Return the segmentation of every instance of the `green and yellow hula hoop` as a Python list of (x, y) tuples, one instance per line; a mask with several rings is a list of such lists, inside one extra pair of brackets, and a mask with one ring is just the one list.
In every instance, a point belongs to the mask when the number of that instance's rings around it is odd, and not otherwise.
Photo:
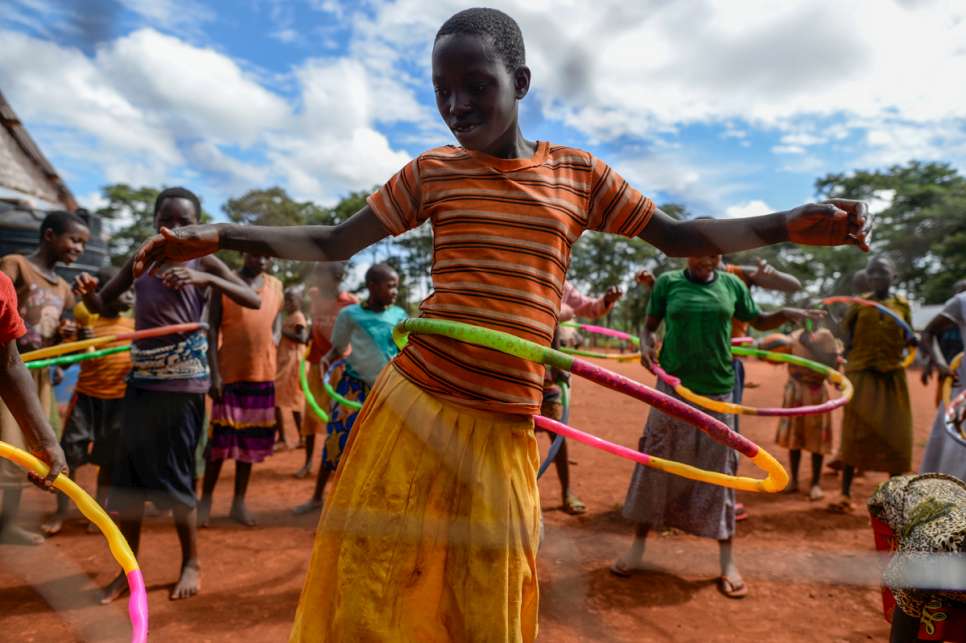
[(303, 357), (299, 362), (299, 377), (302, 390), (306, 400), (313, 411), (320, 420), (325, 423), (329, 422), (330, 418), (327, 412), (320, 407), (309, 385), (306, 367), (306, 361)]
[(346, 360), (342, 358), (333, 362), (329, 367), (323, 377), (323, 386), (329, 396), (338, 403), (352, 410), (359, 410), (364, 406), (360, 403), (346, 398), (337, 392), (335, 388), (331, 385), (331, 378), (337, 368), (345, 364)]
[(765, 450), (713, 417), (677, 399), (583, 360), (505, 333), (452, 321), (416, 318), (400, 322), (394, 329), (394, 338), (400, 347), (404, 346), (409, 333), (441, 335), (458, 341), (485, 347), (570, 372), (649, 404), (665, 413), (690, 423), (716, 441), (729, 447), (750, 458), (755, 465), (766, 473), (768, 477), (761, 479), (731, 475), (701, 469), (682, 463), (652, 456), (605, 440), (542, 416), (533, 418), (536, 426), (646, 466), (698, 481), (746, 491), (777, 492), (783, 489), (788, 481), (788, 475), (780, 463)]

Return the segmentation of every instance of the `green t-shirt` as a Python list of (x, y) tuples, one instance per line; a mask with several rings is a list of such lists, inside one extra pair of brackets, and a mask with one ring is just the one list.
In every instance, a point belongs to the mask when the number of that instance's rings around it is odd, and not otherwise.
[(661, 365), (667, 372), (681, 379), (685, 386), (697, 393), (720, 395), (733, 390), (735, 377), (730, 346), (732, 317), (748, 322), (758, 317), (759, 311), (746, 286), (737, 276), (716, 270), (714, 279), (708, 283), (697, 283), (690, 280), (683, 269), (663, 274), (656, 280), (646, 314), (665, 320), (666, 331), (659, 357)]

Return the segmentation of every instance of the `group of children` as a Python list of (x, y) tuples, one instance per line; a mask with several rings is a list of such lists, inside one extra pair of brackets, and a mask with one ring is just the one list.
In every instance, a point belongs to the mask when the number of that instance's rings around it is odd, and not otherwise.
[[(133, 285), (135, 292), (134, 318), (138, 330), (201, 320), (209, 290), (215, 313), (210, 330), (137, 341), (121, 410), (123, 422), (110, 475), (110, 507), (120, 512), (122, 530), (136, 552), (145, 499), (172, 508), (182, 550), (181, 575), (171, 598), (189, 597), (200, 589), (193, 463), (209, 390), (215, 399), (200, 519), (205, 520), (221, 461), (234, 457), (238, 470), (232, 514), (249, 523), (242, 480), (270, 448), (269, 401), (276, 397), (272, 374), (263, 364), (237, 364), (237, 345), (260, 354), (267, 345), (246, 327), (273, 323), (284, 297), (264, 272), (264, 256), (331, 263), (343, 260), (389, 235), (399, 235), (429, 220), (433, 227), (433, 292), (420, 305), (420, 317), (473, 323), (550, 346), (556, 332), (572, 245), (586, 229), (642, 238), (670, 256), (689, 257), (687, 270), (665, 273), (654, 285), (641, 344), (644, 364), (657, 360), (654, 333), (663, 321), (667, 329), (659, 360), (694, 391), (720, 399), (736, 399), (736, 372), (728, 347), (735, 317), (763, 329), (819, 315), (793, 308), (762, 314), (739, 277), (718, 269), (722, 255), (780, 242), (865, 247), (865, 204), (841, 199), (754, 218), (678, 220), (668, 216), (603, 162), (586, 151), (525, 138), (518, 124), (518, 105), (531, 88), (522, 35), (514, 19), (495, 9), (471, 9), (452, 16), (438, 31), (432, 53), (432, 77), (439, 113), (461, 146), (435, 147), (408, 163), (351, 218), (338, 226), (279, 227), (198, 224), (200, 205), (192, 193), (178, 189), (162, 192), (155, 206), (156, 235), (105, 285), (83, 278), (75, 285), (90, 312), (102, 314)], [(414, 334), (398, 356), (388, 335), (402, 314), (392, 307), (398, 277), (386, 268), (373, 268), (367, 275), (368, 301), (359, 305), (327, 283), (313, 315), (310, 379), (317, 384), (335, 358), (348, 360), (336, 387), (344, 397), (366, 402), (357, 414), (333, 403), (322, 469), (309, 509), (319, 506), (332, 463), (340, 461), (319, 524), (291, 640), (534, 640), (537, 636), (539, 509), (535, 470), (539, 461), (532, 416), (540, 412), (547, 387), (543, 366), (498, 351), (436, 336)], [(637, 467), (624, 511), (639, 526), (631, 548), (613, 567), (621, 575), (639, 565), (648, 532), (675, 525), (720, 541), (722, 593), (737, 598), (748, 592), (731, 554), (736, 505), (733, 492), (673, 478)], [(654, 454), (734, 473), (737, 455), (657, 411), (651, 413), (641, 447)], [(305, 319), (293, 313), (284, 326), (283, 368), (289, 372), (306, 333)], [(244, 268), (235, 274), (211, 254), (222, 248), (248, 253)], [(119, 595), (125, 585), (123, 574), (106, 591), (105, 601)], [(854, 350), (868, 322), (856, 312)], [(290, 394), (279, 408), (278, 416), (297, 410)], [(871, 386), (892, 386), (892, 377), (870, 377)], [(872, 354), (856, 373), (882, 366)], [(842, 454), (846, 464), (868, 466), (849, 451)], [(311, 412), (302, 412), (301, 425), (315, 421)], [(564, 504), (575, 504), (564, 486)], [(34, 435), (45, 433), (33, 418)]]

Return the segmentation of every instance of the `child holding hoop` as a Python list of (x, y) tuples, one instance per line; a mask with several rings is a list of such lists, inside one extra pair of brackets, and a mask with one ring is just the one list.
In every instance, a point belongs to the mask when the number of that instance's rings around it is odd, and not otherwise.
[[(166, 259), (201, 256), (226, 247), (315, 261), (342, 260), (381, 240), (431, 222), (434, 232), (433, 293), (422, 302), (420, 316), (465, 322), (503, 331), (550, 346), (572, 245), (586, 229), (643, 238), (671, 256), (717, 254), (786, 241), (826, 245), (855, 244), (864, 248), (865, 205), (851, 200), (812, 205), (760, 217), (714, 221), (678, 221), (665, 214), (601, 160), (582, 150), (525, 138), (519, 126), (518, 106), (531, 87), (521, 31), (511, 17), (494, 9), (470, 9), (454, 15), (438, 31), (433, 49), (432, 74), (439, 113), (460, 144), (426, 151), (404, 167), (354, 215), (339, 226), (265, 227), (221, 224), (165, 231), (140, 249), (139, 271)], [(291, 641), (347, 640), (354, 637), (405, 640), (534, 640), (537, 632), (538, 594), (536, 567), (540, 507), (535, 476), (539, 461), (532, 417), (540, 411), (544, 367), (497, 351), (435, 336), (415, 336), (377, 380), (353, 431), (317, 530), (315, 545)]]
[[(733, 274), (718, 270), (720, 255), (688, 257), (686, 269), (661, 274), (652, 289), (641, 339), (641, 364), (650, 369), (658, 362), (656, 332), (663, 321), (667, 327), (660, 353), (660, 365), (692, 391), (718, 401), (733, 402), (735, 375), (730, 346), (732, 318), (747, 322), (760, 331), (775, 328), (787, 322), (821, 318), (823, 312), (785, 308), (761, 314), (744, 283)], [(721, 573), (717, 583), (720, 592), (730, 598), (742, 598), (748, 591), (733, 556), (732, 540), (735, 532), (735, 490), (701, 483), (636, 465), (623, 508), (624, 517), (636, 523), (636, 533), (629, 550), (610, 567), (615, 575), (624, 576), (641, 567), (646, 538), (652, 529), (676, 528), (691, 534), (719, 541)], [(739, 455), (686, 422), (651, 409), (639, 449), (653, 456), (686, 463), (701, 469), (736, 475)], [(705, 411), (733, 429), (736, 415)], [(661, 379), (657, 389), (675, 397), (674, 389)]]

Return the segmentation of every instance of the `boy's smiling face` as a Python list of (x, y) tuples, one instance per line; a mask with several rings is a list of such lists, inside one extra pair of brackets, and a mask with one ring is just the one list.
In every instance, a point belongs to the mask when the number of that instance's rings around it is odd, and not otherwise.
[(513, 155), (517, 142), (518, 126), (517, 101), (526, 95), (530, 82), (529, 68), (521, 67), (511, 74), (495, 49), (489, 37), (463, 34), (443, 35), (437, 40), (433, 50), (432, 61), (433, 82), (438, 110), (446, 124), (463, 147), (497, 156)]

